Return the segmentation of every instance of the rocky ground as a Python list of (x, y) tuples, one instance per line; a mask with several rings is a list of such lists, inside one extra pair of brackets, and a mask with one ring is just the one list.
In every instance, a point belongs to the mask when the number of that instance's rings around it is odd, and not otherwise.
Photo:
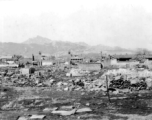
[(152, 71), (148, 70), (139, 71), (126, 69), (110, 70), (106, 73), (107, 70), (97, 71), (91, 72), (85, 76), (79, 77), (66, 77), (66, 71), (58, 70), (53, 71), (43, 68), (43, 70), (37, 70), (37, 73), (41, 71), (41, 75), (34, 74), (30, 77), (25, 75), (20, 74), (16, 69), (7, 72), (4, 70), (0, 72), (0, 120), (146, 120), (152, 120), (152, 90), (151, 92), (152, 84)]
[[(115, 95), (110, 93), (110, 102), (107, 96), (102, 91), (98, 92), (74, 91), (56, 91), (55, 89), (39, 87), (40, 88), (24, 87), (7, 87), (1, 86), (0, 103), (0, 120), (29, 120), (33, 119), (40, 120), (92, 120), (119, 120), (143, 120), (147, 119), (148, 120), (152, 119), (152, 92), (144, 90), (139, 92), (133, 92), (129, 94), (119, 94)], [(69, 114), (56, 113), (52, 111), (68, 111)], [(78, 111), (71, 112), (75, 107)]]

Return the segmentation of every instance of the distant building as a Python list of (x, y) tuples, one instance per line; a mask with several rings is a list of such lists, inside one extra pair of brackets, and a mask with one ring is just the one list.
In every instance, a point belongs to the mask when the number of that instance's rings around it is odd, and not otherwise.
[(18, 67), (18, 64), (15, 63), (12, 56), (0, 56), (0, 67)]
[(66, 74), (66, 76), (73, 77), (78, 77), (87, 75), (87, 72), (79, 69), (74, 69), (74, 68), (70, 70), (69, 73)]
[(50, 54), (41, 54), (41, 59), (44, 60), (50, 60), (55, 59), (55, 56), (51, 56)]
[(149, 59), (147, 60), (152, 61), (152, 55), (147, 55), (146, 54), (145, 59)]
[(104, 66), (100, 63), (79, 63), (78, 66), (79, 69), (89, 71), (98, 71), (102, 69), (103, 67)]
[(47, 65), (52, 65), (54, 60), (55, 60), (55, 56), (51, 56), (50, 54), (42, 54), (40, 51), (38, 55), (32, 55), (32, 59), (34, 62), (35, 63), (36, 61), (38, 66)]
[(117, 63), (117, 59), (106, 59), (101, 62), (104, 68), (105, 67), (109, 67), (110, 66), (118, 64)]
[(141, 57), (145, 59), (152, 60), (152, 54), (146, 55), (139, 55), (133, 54), (135, 55), (131, 54), (127, 54), (125, 55), (115, 55), (114, 58), (118, 60), (116, 61), (131, 61), (129, 60), (133, 59), (138, 56), (139, 57)]
[(2, 62), (13, 61), (13, 57), (11, 56), (0, 56), (0, 61)]
[(70, 62), (75, 63), (79, 63), (83, 62), (83, 58), (82, 57), (74, 56), (72, 58), (71, 56)]
[(127, 58), (126, 60), (124, 57), (122, 61), (122, 59), (120, 60), (119, 58), (119, 60), (112, 58), (114, 59), (107, 59), (102, 62), (104, 68), (105, 67), (115, 66), (120, 67), (128, 67), (126, 66), (130, 67), (134, 66), (140, 63), (138, 62), (140, 61), (133, 61), (132, 59), (132, 61)]
[(31, 68), (33, 67), (29, 68), (22, 68), (20, 69), (20, 73), (24, 75), (34, 74), (35, 72), (35, 68)]
[(133, 55), (125, 54), (127, 55), (115, 55), (114, 58), (118, 60), (116, 61), (128, 61), (132, 59), (133, 57)]
[(83, 62), (84, 58), (78, 55), (76, 55), (72, 54), (69, 50), (68, 55), (70, 56), (68, 57), (69, 61), (70, 64), (75, 63), (73, 64), (78, 63), (79, 63)]
[(43, 60), (42, 62), (42, 66), (48, 66), (53, 65), (53, 61), (49, 60)]

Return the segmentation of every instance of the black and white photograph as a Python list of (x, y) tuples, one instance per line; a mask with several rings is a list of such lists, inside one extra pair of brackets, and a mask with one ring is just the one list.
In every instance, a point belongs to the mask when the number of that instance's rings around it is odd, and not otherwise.
[(0, 120), (152, 120), (152, 1), (148, 0), (0, 0)]

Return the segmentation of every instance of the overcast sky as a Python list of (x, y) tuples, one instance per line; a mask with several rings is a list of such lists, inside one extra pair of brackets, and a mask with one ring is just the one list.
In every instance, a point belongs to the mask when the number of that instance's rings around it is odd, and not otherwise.
[(29, 38), (36, 37), (37, 35), (48, 38), (54, 40), (58, 40), (78, 42), (83, 42), (87, 43), (91, 45), (96, 45), (101, 44), (111, 46), (118, 46), (128, 48), (137, 48), (142, 47), (152, 49), (152, 2), (145, 0), (0, 0), (0, 42), (23, 42)]

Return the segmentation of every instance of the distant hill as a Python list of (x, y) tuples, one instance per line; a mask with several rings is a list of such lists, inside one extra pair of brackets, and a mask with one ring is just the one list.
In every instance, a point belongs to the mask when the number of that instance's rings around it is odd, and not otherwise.
[(6, 43), (0, 43), (0, 51), (1, 55), (9, 55), (18, 54), (23, 55), (30, 56), (33, 54), (38, 54), (39, 50), (40, 51), (43, 53), (52, 55), (56, 55), (60, 56), (67, 55), (69, 50), (73, 52), (75, 54), (87, 54), (92, 53), (90, 54), (98, 53), (98, 55), (101, 51), (106, 53), (109, 54), (122, 54), (135, 52), (132, 50), (130, 50), (118, 47), (111, 47), (102, 45), (90, 46), (87, 44), (83, 42), (77, 42), (77, 43), (65, 41), (54, 41), (47, 38), (41, 37), (42, 36), (37, 36), (33, 38), (31, 38), (22, 43), (14, 43), (10, 42)]
[(27, 44), (38, 44), (42, 45), (45, 44), (52, 43), (52, 39), (51, 41), (50, 39), (39, 36), (38, 36), (34, 38), (30, 38), (24, 42), (22, 43)]
[(135, 52), (134, 50), (125, 49), (120, 47), (111, 47), (103, 45), (95, 45), (97, 46), (92, 46), (88, 47), (86, 51), (83, 53), (100, 53), (102, 50), (103, 53), (112, 54), (127, 54), (125, 53), (130, 54), (131, 54)]

